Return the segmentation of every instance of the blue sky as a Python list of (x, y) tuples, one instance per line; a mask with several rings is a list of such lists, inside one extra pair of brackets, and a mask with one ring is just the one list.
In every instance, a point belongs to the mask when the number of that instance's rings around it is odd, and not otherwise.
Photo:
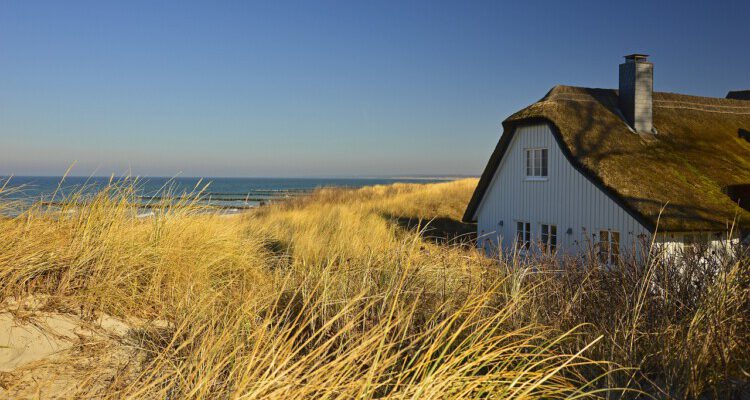
[(124, 173), (165, 176), (333, 176), (436, 174), (480, 174), (501, 133), (500, 122), (511, 113), (541, 97), (555, 84), (603, 87), (617, 87), (617, 67), (626, 53), (647, 52), (655, 65), (655, 90), (723, 97), (729, 89), (750, 89), (749, 2), (629, 2), (372, 1), (238, 2), (138, 1), (45, 2), (8, 0), (0, 2), (0, 174), (60, 175), (74, 160), (76, 175)]

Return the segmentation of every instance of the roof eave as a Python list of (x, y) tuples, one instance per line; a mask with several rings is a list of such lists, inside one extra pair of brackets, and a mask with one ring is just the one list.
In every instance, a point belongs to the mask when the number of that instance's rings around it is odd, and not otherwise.
[(476, 213), (484, 195), (492, 180), (502, 158), (509, 144), (517, 125), (507, 119), (502, 122), (503, 128), (503, 132), (482, 174), (463, 216), (462, 221), (466, 223), (473, 223), (477, 222)]
[(656, 230), (656, 225), (629, 205), (618, 193), (606, 186), (600, 178), (592, 171), (587, 168), (576, 159), (564, 141), (557, 125), (549, 118), (537, 116), (514, 119), (509, 118), (502, 122), (504, 131), (483, 172), (462, 219), (466, 223), (477, 222), (476, 213), (481, 202), (512, 139), (518, 127), (528, 125), (547, 124), (550, 128), (554, 138), (568, 161), (574, 168), (630, 215), (647, 230), (653, 234)]

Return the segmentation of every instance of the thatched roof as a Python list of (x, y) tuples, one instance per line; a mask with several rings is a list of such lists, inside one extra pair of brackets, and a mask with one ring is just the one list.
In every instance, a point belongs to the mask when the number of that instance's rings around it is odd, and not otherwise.
[(746, 100), (750, 100), (750, 90), (742, 90), (738, 91), (729, 91), (726, 97), (728, 99)]
[(633, 132), (623, 118), (617, 106), (617, 90), (556, 86), (541, 100), (512, 115), (503, 122), (504, 132), (482, 176), (464, 217), (468, 221), (475, 220), (474, 214), (518, 125), (545, 122), (551, 126), (557, 141), (572, 164), (652, 232), (658, 227), (658, 231), (724, 230), (736, 217), (741, 226), (750, 226), (750, 212), (741, 208), (726, 193), (727, 185), (750, 184), (750, 101), (701, 97), (657, 92), (653, 94), (653, 120), (657, 135), (640, 135)]

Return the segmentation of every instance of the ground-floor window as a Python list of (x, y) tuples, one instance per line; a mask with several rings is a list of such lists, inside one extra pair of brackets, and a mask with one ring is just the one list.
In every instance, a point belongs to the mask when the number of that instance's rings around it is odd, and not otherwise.
[(601, 230), (599, 238), (599, 249), (598, 249), (600, 261), (607, 264), (614, 264), (619, 256), (620, 238), (619, 232), (610, 230)]
[(553, 252), (556, 250), (557, 238), (557, 229), (556, 225), (541, 224), (541, 241), (540, 245), (542, 250), (545, 252)]
[(522, 221), (517, 221), (516, 246), (517, 249), (529, 249), (531, 240), (531, 236), (530, 223)]

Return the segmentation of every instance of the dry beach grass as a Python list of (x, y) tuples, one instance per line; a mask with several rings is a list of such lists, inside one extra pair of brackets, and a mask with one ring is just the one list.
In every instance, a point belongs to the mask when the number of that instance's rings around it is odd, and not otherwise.
[[(750, 378), (750, 278), (747, 255), (733, 254), (714, 264), (679, 262), (626, 263), (614, 271), (603, 271), (576, 260), (557, 261), (545, 258), (492, 260), (461, 243), (470, 241), (467, 227), (458, 222), (477, 180), (469, 179), (438, 184), (375, 186), (355, 190), (323, 189), (308, 197), (234, 216), (207, 213), (195, 202), (182, 200), (155, 209), (151, 218), (134, 218), (132, 185), (114, 185), (81, 207), (81, 198), (66, 199), (72, 205), (51, 212), (40, 205), (14, 218), (0, 219), (0, 292), (5, 333), (12, 327), (53, 335), (55, 328), (34, 322), (54, 318), (74, 324), (55, 339), (60, 347), (35, 359), (4, 366), (0, 384), (9, 396), (35, 398), (480, 398), (572, 398), (614, 395), (638, 396), (644, 390), (657, 397), (736, 393)], [(432, 219), (437, 229), (423, 228)]]

